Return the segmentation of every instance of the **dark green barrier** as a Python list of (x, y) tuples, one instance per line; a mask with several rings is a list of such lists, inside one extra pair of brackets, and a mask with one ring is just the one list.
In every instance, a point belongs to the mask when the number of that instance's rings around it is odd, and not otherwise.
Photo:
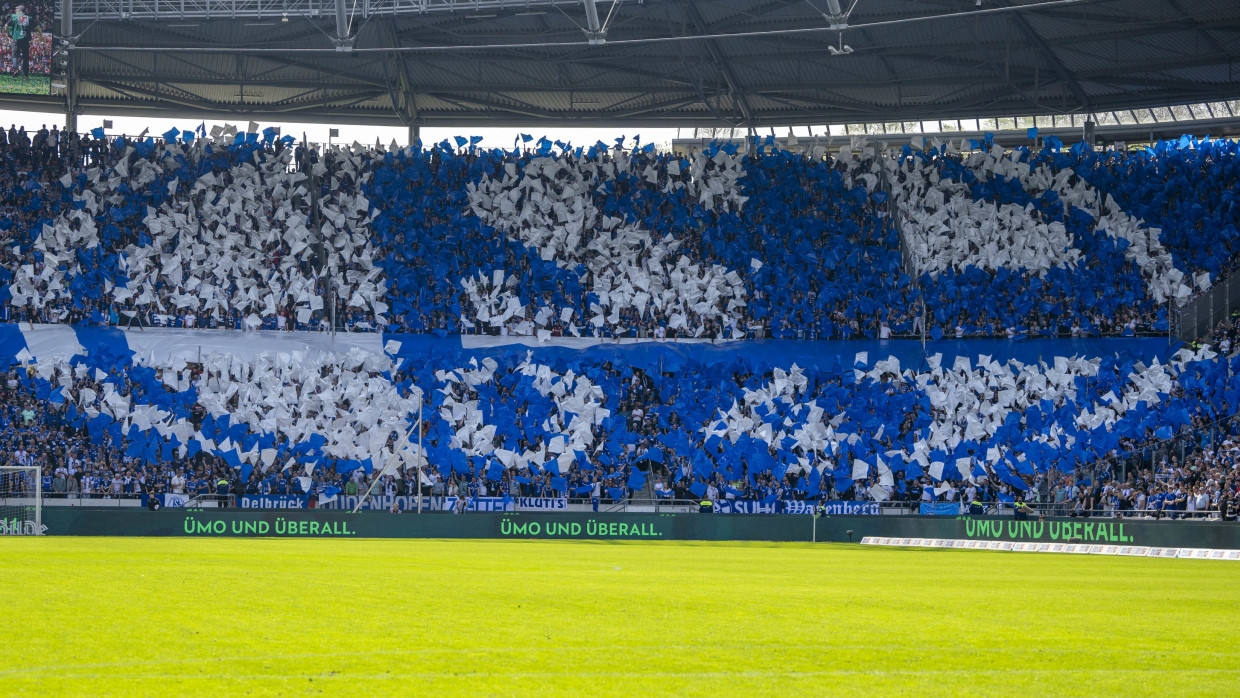
[(618, 514), (592, 515), (573, 513), (543, 514), (534, 513), (392, 514), (377, 512), (350, 513), (329, 511), (202, 509), (160, 511), (45, 507), (42, 515), (50, 535), (253, 537), (462, 538), (618, 540), (730, 540), (859, 542), (863, 536), (1049, 542), (1107, 543), (1144, 546), (1240, 549), (1240, 524), (1219, 522), (1122, 520), (1108, 519), (1048, 519), (1044, 521), (1017, 521), (1012, 518), (943, 518), (904, 516), (813, 517), (782, 515)]
[(853, 530), (852, 539), (858, 541), (865, 536), (900, 538), (931, 538), (1000, 541), (1120, 544), (1137, 546), (1240, 549), (1240, 524), (1217, 521), (1164, 521), (1064, 518), (1018, 521), (1010, 517), (978, 517), (944, 518), (906, 516), (882, 516), (878, 517), (832, 517), (818, 521), (818, 540), (848, 541), (847, 530)]
[(378, 512), (349, 513), (325, 511), (204, 509), (200, 510), (165, 509), (160, 511), (46, 507), (43, 518), (49, 535), (178, 536), (220, 537), (241, 536), (292, 537), (439, 538), (578, 539), (605, 540), (733, 540), (810, 541), (813, 521), (807, 516), (756, 515), (750, 516), (713, 516), (690, 514), (608, 514), (600, 517), (583, 514), (482, 513), (452, 514), (393, 514)]

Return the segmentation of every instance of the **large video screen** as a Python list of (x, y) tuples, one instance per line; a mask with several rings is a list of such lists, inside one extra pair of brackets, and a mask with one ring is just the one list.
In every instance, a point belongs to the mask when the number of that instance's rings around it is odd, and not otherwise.
[(53, 33), (57, 2), (53, 0), (3, 0), (0, 4), (0, 17), (3, 21), (3, 29), (0, 33), (0, 92), (10, 93), (48, 94), (50, 90), (50, 77), (54, 42)]

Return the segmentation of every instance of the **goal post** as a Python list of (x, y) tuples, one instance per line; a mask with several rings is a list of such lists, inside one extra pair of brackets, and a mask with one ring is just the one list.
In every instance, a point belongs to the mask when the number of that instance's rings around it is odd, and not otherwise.
[(43, 534), (42, 517), (42, 479), (40, 468), (36, 466), (0, 466), (0, 535), (39, 535)]

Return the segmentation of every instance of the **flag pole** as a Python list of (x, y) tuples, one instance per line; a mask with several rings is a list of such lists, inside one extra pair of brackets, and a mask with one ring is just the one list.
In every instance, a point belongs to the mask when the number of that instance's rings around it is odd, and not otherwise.
[[(357, 513), (363, 504), (368, 498), (384, 473), (400, 453), (398, 448), (385, 463), (377, 476), (373, 478), (371, 483), (350, 513)], [(400, 443), (407, 443), (414, 430), (417, 426), (413, 427), (412, 426)]]
[(422, 445), (423, 425), (423, 396), (419, 395), (418, 408), (418, 419), (416, 424), (417, 434), (418, 455), (417, 468), (417, 513), (420, 514), (422, 509), (422, 464), (425, 459)]

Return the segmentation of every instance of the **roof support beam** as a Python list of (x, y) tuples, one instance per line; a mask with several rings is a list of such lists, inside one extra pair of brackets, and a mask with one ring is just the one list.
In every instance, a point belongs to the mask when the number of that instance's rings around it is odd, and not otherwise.
[[(1031, 43), (1035, 44), (1044, 56), (1054, 71), (1065, 83), (1081, 107), (1087, 110), (1091, 109), (1091, 101), (1071, 72), (1062, 62), (1051, 48), (1031, 26), (1021, 12), (1012, 13), (1016, 25)], [(1007, 5), (1012, 6), (1011, 0), (1008, 0)]]
[[(1216, 37), (1209, 33), (1209, 27), (1198, 23), (1196, 33), (1212, 45), (1215, 50), (1221, 53), (1229, 53), (1228, 48), (1221, 43)], [(1179, 0), (1170, 0), (1172, 6), (1177, 9), (1180, 13), (1186, 17), (1192, 16), (1186, 10)]]
[[(752, 131), (754, 124), (753, 113), (745, 94), (730, 66), (719, 50), (716, 40), (710, 39), (705, 42), (707, 50), (725, 82), (742, 115), (745, 127)], [(690, 20), (698, 32), (706, 33), (706, 25), (697, 7), (697, 0), (690, 0), (685, 8)]]

